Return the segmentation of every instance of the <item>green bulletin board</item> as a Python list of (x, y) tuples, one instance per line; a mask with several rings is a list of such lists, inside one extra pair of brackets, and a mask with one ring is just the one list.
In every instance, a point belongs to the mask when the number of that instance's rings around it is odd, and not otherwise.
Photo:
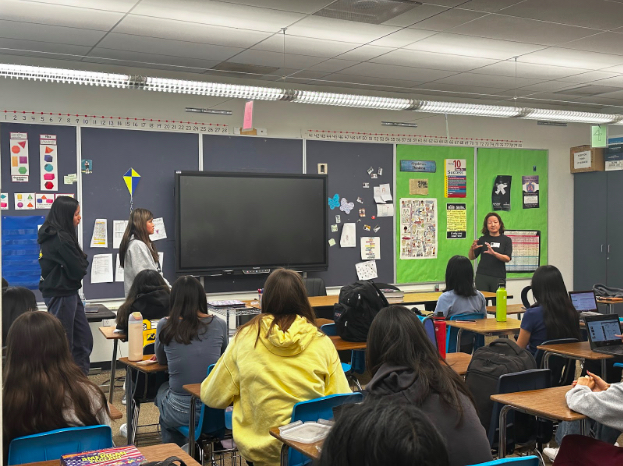
[[(483, 220), (486, 214), (492, 211), (492, 192), (496, 175), (512, 175), (511, 192), (511, 206), (510, 211), (496, 211), (503, 220), (506, 230), (540, 230), (541, 234), (540, 255), (540, 265), (547, 265), (548, 235), (548, 152), (544, 150), (498, 149), (477, 149), (477, 228), (479, 237)], [(539, 208), (529, 209), (523, 209), (522, 176), (534, 176), (539, 175)], [(508, 273), (507, 278), (531, 277), (533, 273)]]
[[(396, 149), (396, 213), (395, 211), (397, 240), (396, 247), (396, 273), (397, 283), (444, 281), (447, 261), (453, 256), (458, 254), (466, 256), (473, 240), (474, 220), (474, 147), (451, 147), (403, 145), (397, 144)], [(400, 259), (400, 198), (437, 198), (437, 237), (438, 245), (436, 258), (426, 259)], [(466, 198), (445, 198), (445, 159), (465, 159), (467, 166)], [(467, 237), (463, 239), (446, 239), (446, 229), (447, 225), (446, 208), (447, 203), (466, 203), (467, 230)], [(408, 172), (400, 172), (401, 160), (436, 161), (436, 173)], [(409, 190), (409, 179), (428, 179), (428, 195), (410, 195)]]

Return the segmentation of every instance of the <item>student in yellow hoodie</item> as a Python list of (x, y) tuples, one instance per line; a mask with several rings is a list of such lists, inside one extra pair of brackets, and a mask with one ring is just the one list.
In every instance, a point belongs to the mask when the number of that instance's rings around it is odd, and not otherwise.
[(201, 400), (210, 407), (222, 409), (233, 403), (233, 436), (242, 456), (256, 466), (279, 465), (281, 443), (269, 434), (270, 427), (285, 425), (290, 422), (293, 406), (298, 402), (351, 391), (332, 341), (315, 326), (315, 315), (309, 303), (303, 282), (296, 272), (284, 269), (276, 269), (267, 279), (262, 301), (262, 313), (239, 329), (235, 337), (201, 386)]

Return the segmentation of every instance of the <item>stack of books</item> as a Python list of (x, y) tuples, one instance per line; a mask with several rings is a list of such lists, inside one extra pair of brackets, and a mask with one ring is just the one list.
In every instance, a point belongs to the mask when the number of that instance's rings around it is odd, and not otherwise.
[(404, 300), (404, 292), (402, 291), (391, 289), (381, 289), (381, 290), (385, 296), (389, 304), (399, 304), (403, 302)]
[(145, 458), (137, 448), (131, 445), (131, 446), (118, 447), (73, 454), (65, 455), (61, 457), (61, 466), (85, 466), (89, 465), (110, 466), (138, 466), (145, 462)]

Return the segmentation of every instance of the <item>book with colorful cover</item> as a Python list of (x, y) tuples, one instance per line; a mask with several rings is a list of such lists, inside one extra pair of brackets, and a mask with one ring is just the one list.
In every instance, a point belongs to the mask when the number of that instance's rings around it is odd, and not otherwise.
[(139, 450), (135, 446), (131, 446), (118, 447), (66, 455), (61, 457), (61, 466), (84, 466), (88, 465), (109, 466), (137, 466), (145, 462), (145, 458)]

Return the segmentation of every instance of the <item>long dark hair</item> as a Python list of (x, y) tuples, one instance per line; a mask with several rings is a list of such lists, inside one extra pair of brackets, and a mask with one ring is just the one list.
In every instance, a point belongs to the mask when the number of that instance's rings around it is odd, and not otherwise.
[(201, 329), (205, 332), (206, 323), (202, 322), (198, 316), (198, 312), (207, 314), (207, 300), (204, 288), (198, 280), (191, 276), (182, 276), (176, 280), (171, 289), (170, 306), (170, 312), (169, 317), (164, 325), (160, 334), (160, 341), (167, 346), (174, 339), (179, 343), (187, 345), (198, 336)]
[(412, 404), (405, 404), (383, 399), (373, 400), (367, 399), (364, 403), (344, 406), (338, 419), (324, 442), (318, 466), (379, 466), (383, 465), (402, 466), (424, 465), (431, 466), (449, 466), (449, 459), (446, 446), (440, 434), (425, 414)]
[(369, 331), (366, 354), (366, 362), (368, 370), (374, 376), (383, 364), (406, 367), (412, 369), (417, 375), (422, 390), (420, 400), (422, 404), (431, 393), (436, 393), (448, 405), (459, 413), (457, 424), (462, 420), (463, 410), (459, 395), (463, 394), (474, 403), (471, 395), (463, 380), (444, 361), (440, 359), (439, 354), (429, 339), (423, 325), (415, 314), (404, 306), (392, 305), (381, 310), (374, 319)]
[(11, 327), (8, 334), (6, 363), (4, 369), (3, 400), (3, 423), (5, 446), (13, 438), (70, 426), (63, 414), (64, 409), (72, 407), (78, 420), (84, 425), (96, 425), (100, 423), (92, 409), (91, 397), (98, 396), (100, 408), (108, 412), (106, 400), (100, 389), (86, 377), (82, 371), (74, 362), (70, 352), (65, 330), (57, 318), (46, 312), (28, 312), (17, 318)]
[(490, 217), (495, 217), (498, 219), (500, 227), (499, 230), (500, 235), (503, 235), (505, 230), (504, 223), (500, 215), (494, 212), (490, 212), (485, 216), (483, 224), (482, 233), (484, 235), (489, 235), (489, 231), (487, 226), (487, 222)]
[(302, 316), (315, 326), (315, 314), (310, 304), (304, 284), (299, 274), (292, 270), (280, 268), (273, 271), (266, 280), (262, 300), (262, 313), (241, 327), (241, 329), (255, 326), (257, 330), (256, 345), (259, 338), (261, 329), (261, 321), (267, 314), (272, 316), (273, 320), (267, 332), (267, 337), (271, 333), (274, 327), (278, 326), (283, 332), (287, 331), (298, 316)]
[(137, 298), (141, 295), (155, 291), (162, 290), (169, 293), (169, 289), (160, 273), (154, 270), (146, 269), (137, 274), (128, 293), (128, 295), (124, 303), (119, 307), (116, 319), (116, 323), (125, 327), (127, 323), (132, 306)]
[(546, 265), (538, 268), (533, 275), (531, 284), (533, 294), (537, 303), (543, 310), (543, 316), (547, 334), (547, 339), (574, 338), (580, 339), (579, 315), (577, 311), (574, 307), (569, 296), (560, 271), (554, 266), (550, 265)]
[(467, 257), (459, 255), (454, 255), (448, 262), (445, 275), (445, 279), (446, 287), (444, 291), (454, 291), (457, 295), (467, 297), (476, 296), (476, 292), (474, 284), (474, 275), (473, 266), (471, 262)]
[(75, 227), (73, 221), (75, 213), (79, 206), (78, 201), (71, 197), (67, 196), (58, 196), (55, 200), (41, 228), (45, 230), (46, 228), (51, 227), (58, 232), (62, 231), (63, 232), (70, 236), (78, 250), (82, 252), (82, 250), (79, 245)]
[(37, 310), (37, 304), (35, 294), (30, 290), (23, 287), (7, 287), (2, 294), (2, 346), (5, 346), (9, 330), (12, 324), (18, 317), (24, 313)]
[(125, 263), (126, 254), (130, 240), (133, 235), (135, 239), (137, 239), (145, 243), (149, 249), (154, 260), (157, 264), (159, 261), (158, 253), (155, 246), (151, 241), (145, 225), (149, 220), (153, 220), (153, 215), (148, 209), (138, 208), (131, 212), (128, 223), (119, 247), (119, 258), (121, 267), (124, 267)]

